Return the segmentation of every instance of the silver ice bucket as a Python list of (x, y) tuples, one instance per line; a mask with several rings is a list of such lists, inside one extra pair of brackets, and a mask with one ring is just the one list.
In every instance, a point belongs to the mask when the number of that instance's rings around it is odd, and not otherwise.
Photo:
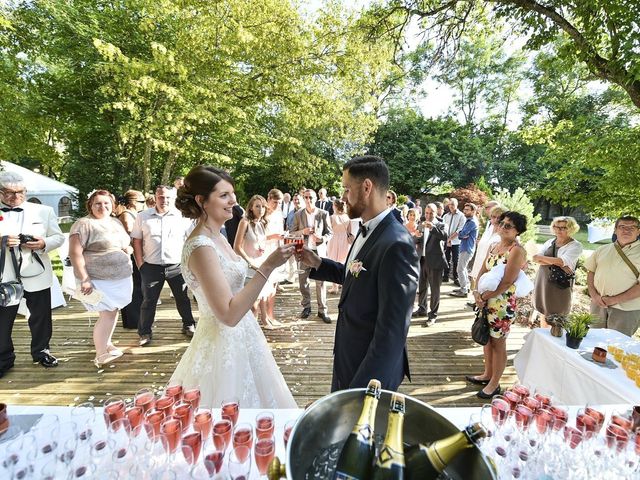
[[(344, 442), (350, 433), (360, 414), (366, 389), (362, 388), (336, 392), (322, 398), (311, 405), (297, 421), (291, 432), (286, 453), (286, 470), (280, 466), (277, 458), (270, 467), (269, 479), (273, 480), (285, 477), (290, 480), (301, 480), (315, 478), (307, 475), (313, 468), (315, 459), (332, 446)], [(459, 429), (427, 404), (406, 395), (406, 410), (404, 424), (404, 445), (431, 442), (457, 433)], [(459, 454), (446, 470), (449, 478), (457, 480), (484, 480), (497, 478), (489, 463), (476, 446)], [(392, 392), (383, 390), (378, 404), (375, 427), (376, 438), (384, 437), (387, 426), (388, 410)]]

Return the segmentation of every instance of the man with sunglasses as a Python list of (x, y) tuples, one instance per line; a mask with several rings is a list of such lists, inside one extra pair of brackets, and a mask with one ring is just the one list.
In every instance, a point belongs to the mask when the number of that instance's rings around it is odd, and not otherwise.
[(623, 216), (617, 219), (615, 226), (616, 241), (598, 248), (585, 262), (585, 267), (588, 271), (587, 281), (591, 302), (591, 312), (599, 318), (599, 322), (593, 325), (599, 328), (608, 328), (616, 330), (632, 337), (640, 325), (640, 241), (638, 237), (640, 230), (640, 222), (637, 217), (629, 216)]
[[(3, 172), (0, 176), (0, 190), (1, 210), (0, 235), (6, 237), (5, 258), (1, 281), (6, 283), (17, 279), (9, 249), (14, 249), (18, 258), (21, 281), (24, 288), (24, 297), (30, 313), (28, 322), (31, 333), (31, 355), (34, 361), (46, 368), (58, 366), (58, 361), (49, 351), (52, 333), (51, 288), (53, 277), (51, 262), (47, 253), (63, 245), (64, 236), (59, 227), (55, 213), (51, 207), (32, 203), (26, 201), (26, 188), (23, 177), (13, 172)], [(15, 355), (12, 339), (12, 330), (18, 309), (18, 304), (0, 308), (0, 378), (14, 365)]]

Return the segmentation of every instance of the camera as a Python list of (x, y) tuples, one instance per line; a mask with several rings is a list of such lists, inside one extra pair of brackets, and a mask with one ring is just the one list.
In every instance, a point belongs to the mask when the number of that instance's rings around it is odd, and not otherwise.
[(19, 234), (19, 238), (20, 244), (24, 244), (24, 243), (36, 241), (36, 238), (31, 235), (25, 234)]

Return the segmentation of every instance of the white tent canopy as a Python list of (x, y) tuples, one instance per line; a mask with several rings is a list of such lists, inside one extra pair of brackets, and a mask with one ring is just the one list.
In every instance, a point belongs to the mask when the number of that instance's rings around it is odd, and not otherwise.
[(7, 161), (0, 161), (1, 166), (3, 171), (15, 172), (22, 176), (27, 190), (27, 200), (34, 203), (38, 203), (52, 207), (58, 217), (67, 217), (71, 215), (72, 204), (78, 193), (77, 189), (64, 183), (32, 171), (28, 169)]

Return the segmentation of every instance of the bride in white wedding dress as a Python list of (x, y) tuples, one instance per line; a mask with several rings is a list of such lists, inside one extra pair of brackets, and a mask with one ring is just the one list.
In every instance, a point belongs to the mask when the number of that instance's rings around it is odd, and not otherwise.
[(184, 244), (181, 265), (183, 277), (196, 296), (200, 313), (195, 334), (170, 380), (181, 381), (185, 388), (201, 387), (201, 406), (218, 408), (223, 401), (235, 397), (243, 408), (298, 408), (273, 357), (263, 333), (250, 309), (273, 270), (286, 262), (293, 252), (293, 246), (279, 246), (263, 263), (246, 285), (247, 262), (236, 254), (220, 232), (224, 222), (232, 217), (232, 207), (236, 202), (232, 178), (224, 171), (208, 166), (199, 166), (192, 169), (184, 180), (184, 186), (178, 189), (176, 204), (186, 218), (198, 219), (198, 224)]

